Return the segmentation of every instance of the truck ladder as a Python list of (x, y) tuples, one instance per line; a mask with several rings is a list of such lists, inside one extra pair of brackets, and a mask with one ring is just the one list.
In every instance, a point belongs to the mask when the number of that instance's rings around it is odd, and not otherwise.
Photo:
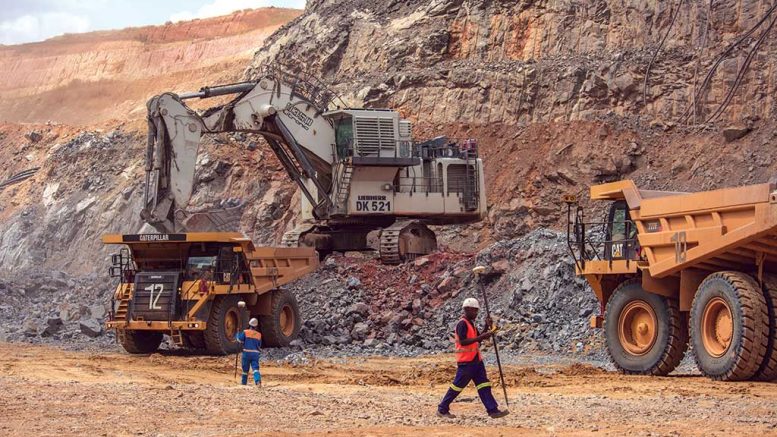
[(171, 339), (175, 344), (175, 345), (179, 347), (183, 347), (184, 345), (184, 341), (182, 333), (183, 332), (179, 329), (171, 329), (169, 335)]
[(129, 313), (130, 291), (130, 284), (124, 284), (121, 294), (119, 297), (119, 304), (115, 311), (113, 315), (113, 321), (120, 321), (129, 322)]

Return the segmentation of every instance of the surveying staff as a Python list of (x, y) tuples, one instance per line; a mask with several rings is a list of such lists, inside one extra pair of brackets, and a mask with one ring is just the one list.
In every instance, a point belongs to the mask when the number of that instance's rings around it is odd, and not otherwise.
[(241, 384), (246, 386), (248, 377), (248, 372), (253, 366), (253, 377), (256, 386), (261, 386), (261, 377), (259, 365), (260, 352), (262, 335), (257, 329), (258, 325), (258, 319), (252, 318), (249, 322), (249, 328), (237, 334), (237, 340), (243, 344), (242, 361), (242, 375)]
[(467, 298), (463, 303), (464, 314), (456, 327), (454, 335), (458, 368), (453, 382), (438, 407), (437, 416), (449, 418), (456, 418), (449, 410), (450, 404), (472, 380), (476, 386), (480, 398), (486, 409), (489, 416), (493, 418), (500, 418), (508, 415), (508, 411), (499, 411), (498, 405), (491, 392), (492, 383), (488, 380), (485, 366), (482, 359), (479, 347), (480, 342), (489, 338), (494, 335), (497, 329), (491, 327), (492, 321), (487, 317), (483, 334), (479, 334), (474, 324), (479, 311), (479, 302), (473, 298)]

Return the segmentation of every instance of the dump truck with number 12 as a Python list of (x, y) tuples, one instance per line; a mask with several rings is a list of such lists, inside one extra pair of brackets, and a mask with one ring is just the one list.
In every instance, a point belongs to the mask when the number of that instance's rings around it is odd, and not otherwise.
[(164, 335), (168, 335), (177, 345), (213, 354), (229, 354), (241, 350), (235, 336), (247, 323), (250, 317), (258, 317), (264, 342), (268, 346), (286, 346), (297, 337), (302, 322), (296, 299), (290, 291), (280, 287), (315, 270), (318, 265), (318, 255), (313, 248), (257, 247), (241, 233), (216, 232), (210, 233), (108, 235), (103, 237), (103, 243), (125, 245), (123, 249), (112, 257), (111, 275), (120, 281), (114, 293), (107, 328), (115, 330), (118, 340), (126, 351), (132, 353), (151, 353), (159, 347)]

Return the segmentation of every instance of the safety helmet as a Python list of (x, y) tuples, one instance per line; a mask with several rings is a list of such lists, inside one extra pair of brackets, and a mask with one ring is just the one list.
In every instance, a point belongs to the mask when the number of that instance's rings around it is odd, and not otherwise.
[(480, 308), (479, 303), (476, 298), (468, 298), (466, 299), (465, 299), (462, 305), (462, 308), (473, 308), (478, 309)]
[(257, 318), (251, 318), (249, 322), (249, 326), (256, 328), (257, 327), (259, 323)]

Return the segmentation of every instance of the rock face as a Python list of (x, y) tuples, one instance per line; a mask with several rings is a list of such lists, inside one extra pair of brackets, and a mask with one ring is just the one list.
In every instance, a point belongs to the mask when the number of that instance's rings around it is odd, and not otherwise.
[[(732, 0), (712, 2), (685, 2), (675, 9), (675, 3), (657, 0), (641, 1), (491, 1), (436, 0), (432, 1), (310, 0), (303, 16), (270, 37), (251, 66), (279, 60), (299, 65), (299, 61), (335, 85), (340, 92), (355, 103), (395, 107), (421, 123), (524, 123), (591, 119), (606, 114), (628, 115), (635, 114), (681, 121), (688, 113), (703, 121), (722, 102), (751, 47), (747, 42), (736, 48), (717, 69), (710, 82), (699, 88), (721, 52), (767, 13), (768, 5), (760, 0)], [(761, 48), (736, 96), (722, 118), (741, 119), (747, 116), (771, 117), (775, 107), (774, 93), (769, 93), (777, 60), (769, 55), (777, 46), (772, 37)], [(767, 25), (760, 26), (751, 42)]]
[(298, 10), (269, 8), (240, 12), (222, 17), (162, 25), (64, 36), (38, 43), (0, 47), (0, 63), (3, 73), (0, 77), (0, 120), (22, 122), (45, 122), (49, 120), (78, 125), (90, 125), (107, 120), (145, 117), (145, 100), (162, 91), (174, 90), (179, 92), (236, 79), (259, 43), (279, 27), (299, 14)]

